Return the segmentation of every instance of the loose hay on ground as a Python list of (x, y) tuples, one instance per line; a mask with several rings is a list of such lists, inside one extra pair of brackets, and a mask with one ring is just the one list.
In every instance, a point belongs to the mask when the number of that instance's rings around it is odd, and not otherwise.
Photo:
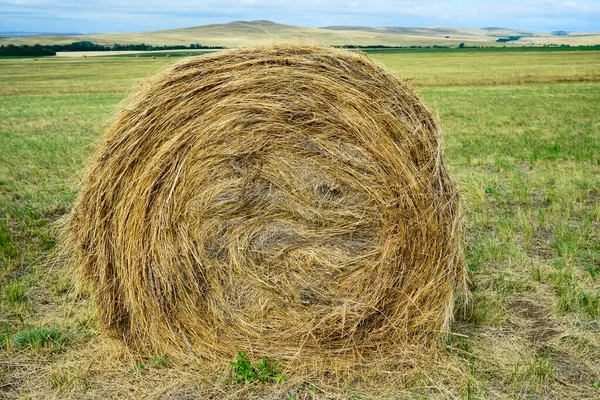
[(238, 350), (282, 360), (324, 359), (367, 360), (416, 346), (426, 353), (448, 327), (456, 294), (463, 289), (465, 279), (459, 240), (460, 222), (458, 195), (441, 158), (441, 129), (412, 88), (363, 54), (312, 45), (271, 45), (184, 59), (151, 78), (129, 98), (106, 132), (87, 173), (65, 227), (64, 247), (76, 266), (83, 284), (91, 290), (104, 328), (136, 351), (218, 360), (231, 358)]

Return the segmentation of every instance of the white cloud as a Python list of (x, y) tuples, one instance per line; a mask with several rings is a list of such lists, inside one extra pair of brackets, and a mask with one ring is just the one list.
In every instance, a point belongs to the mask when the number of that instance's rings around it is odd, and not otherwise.
[[(90, 26), (99, 31), (159, 29), (214, 22), (219, 23), (235, 20), (269, 19), (284, 23), (311, 26), (343, 24), (414, 26), (450, 25), (476, 27), (495, 25), (531, 29), (551, 29), (586, 30), (600, 30), (600, 2), (596, 0), (551, 1), (545, 0), (518, 1), (466, 0), (444, 1), (402, 0), (398, 1), (382, 0), (359, 1), (355, 0), (298, 0), (291, 3), (280, 0), (212, 0), (204, 1), (182, 0), (146, 0), (142, 1), (122, 0), (105, 0), (101, 2), (91, 2), (68, 0), (0, 0), (0, 31), (20, 23), (21, 30), (34, 30), (26, 26), (28, 19), (39, 21), (46, 19), (45, 25), (49, 27), (67, 26), (67, 19), (77, 29), (85, 25), (82, 21), (94, 21)], [(128, 26), (124, 27), (123, 21), (130, 18)], [(562, 26), (567, 19), (572, 26)], [(528, 23), (536, 26), (523, 26)]]

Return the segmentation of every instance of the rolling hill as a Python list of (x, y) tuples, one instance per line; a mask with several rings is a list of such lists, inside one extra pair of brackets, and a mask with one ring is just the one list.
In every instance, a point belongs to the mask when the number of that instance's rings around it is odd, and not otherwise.
[(420, 28), (390, 27), (336, 26), (320, 28), (311, 28), (294, 26), (259, 20), (260, 21), (236, 21), (224, 24), (217, 24), (178, 29), (146, 32), (93, 34), (68, 36), (62, 35), (50, 35), (7, 38), (0, 39), (0, 44), (67, 44), (77, 41), (89, 41), (103, 45), (141, 43), (153, 45), (188, 45), (192, 43), (199, 43), (203, 45), (233, 47), (263, 43), (275, 40), (284, 41), (294, 40), (324, 43), (332, 45), (372, 45), (405, 46), (418, 45), (422, 46), (441, 45), (455, 47), (462, 42), (468, 45), (486, 46), (501, 45), (495, 41), (500, 37), (511, 36), (521, 36), (521, 40), (510, 42), (505, 45), (539, 45), (552, 43), (577, 45), (582, 44), (600, 44), (600, 33), (571, 33), (565, 36), (554, 36), (550, 33), (502, 28), (485, 28), (477, 29), (442, 27)]

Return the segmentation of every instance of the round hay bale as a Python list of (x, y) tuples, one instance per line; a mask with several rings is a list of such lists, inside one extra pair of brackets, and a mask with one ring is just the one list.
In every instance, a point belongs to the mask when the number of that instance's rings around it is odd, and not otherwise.
[(191, 354), (205, 358), (231, 357), (239, 349), (280, 359), (347, 353), (366, 355), (413, 342), (428, 348), (449, 325), (456, 291), (462, 289), (465, 279), (459, 241), (459, 207), (457, 191), (442, 161), (440, 143), (441, 128), (411, 87), (363, 54), (312, 45), (272, 45), (186, 58), (146, 81), (121, 109), (106, 132), (87, 173), (66, 226), (66, 245), (85, 283), (92, 290), (103, 327), (136, 350), (175, 355)]

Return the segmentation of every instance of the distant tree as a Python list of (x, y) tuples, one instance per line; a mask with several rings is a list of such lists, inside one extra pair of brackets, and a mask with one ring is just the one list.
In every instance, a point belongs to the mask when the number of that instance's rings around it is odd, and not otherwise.
[(503, 43), (511, 41), (516, 41), (520, 39), (522, 37), (520, 36), (509, 36), (506, 38), (499, 38), (495, 41), (498, 42)]
[(54, 55), (56, 54), (54, 50), (48, 47), (42, 46), (38, 44), (33, 46), (25, 45), (16, 46), (12, 44), (8, 44), (7, 46), (0, 46), (0, 56), (39, 56)]
[(461, 42), (458, 47), (459, 48), (465, 48), (465, 44), (462, 42)]

